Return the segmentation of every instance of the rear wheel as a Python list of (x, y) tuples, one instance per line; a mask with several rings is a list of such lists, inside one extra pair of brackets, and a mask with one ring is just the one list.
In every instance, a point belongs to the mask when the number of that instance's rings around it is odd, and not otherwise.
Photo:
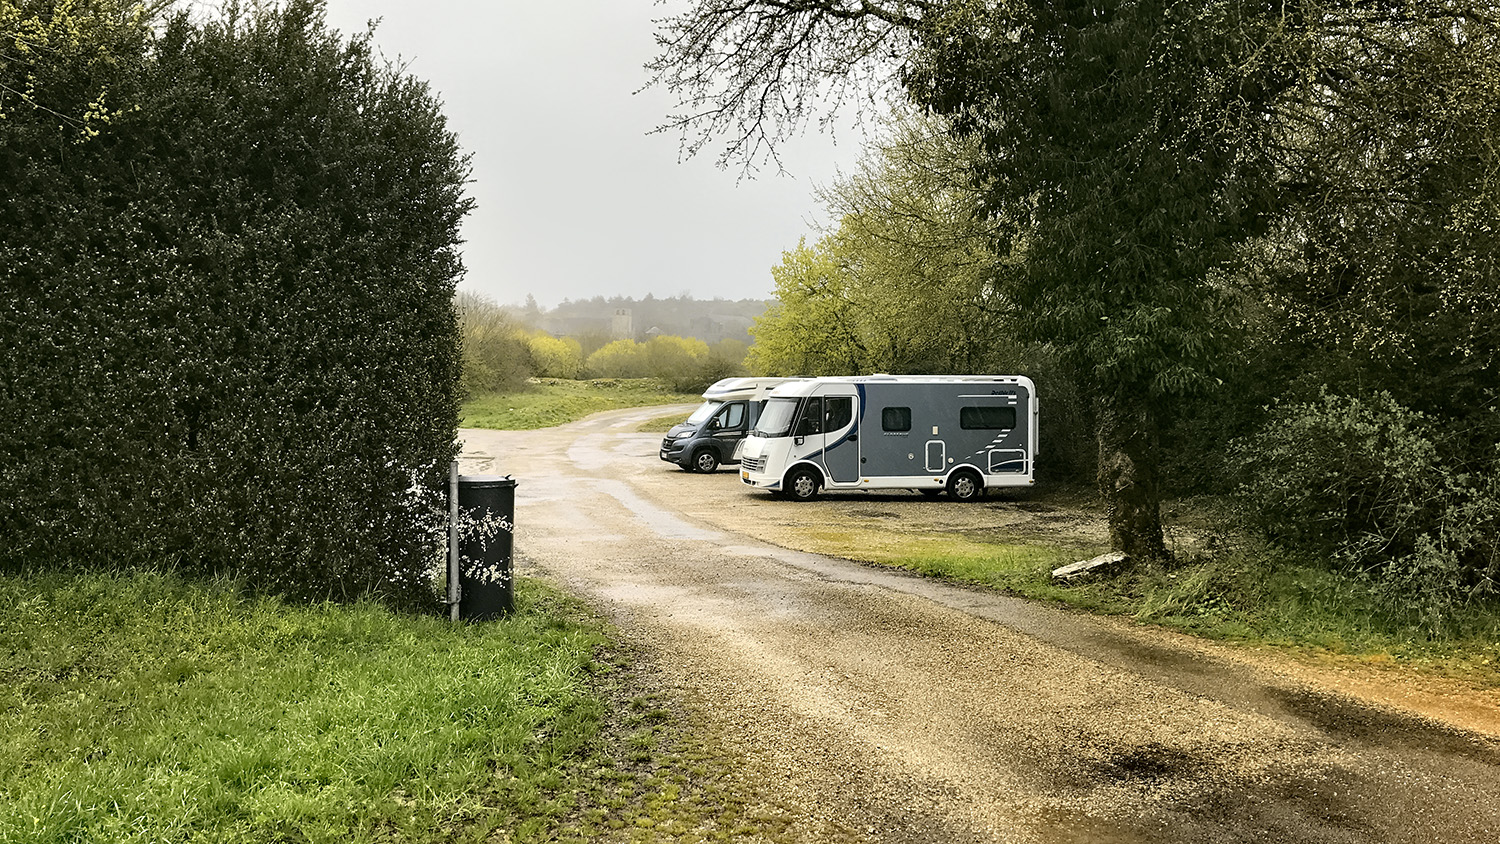
[(709, 449), (702, 449), (695, 453), (692, 459), (692, 466), (694, 471), (702, 473), (710, 473), (715, 471), (719, 465), (719, 461), (715, 453)]
[(982, 481), (977, 474), (969, 470), (961, 470), (951, 475), (947, 485), (947, 491), (950, 497), (956, 501), (967, 502), (978, 500), (981, 496), (983, 491)]
[(784, 492), (788, 498), (797, 501), (808, 501), (813, 499), (817, 496), (821, 483), (821, 478), (816, 472), (808, 468), (800, 468), (794, 470), (788, 475), (784, 484)]

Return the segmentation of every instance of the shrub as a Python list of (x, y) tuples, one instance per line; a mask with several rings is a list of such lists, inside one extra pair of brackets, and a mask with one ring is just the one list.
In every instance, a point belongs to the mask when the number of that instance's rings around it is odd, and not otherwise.
[[(277, 9), (198, 25), (184, 14), (142, 32), (128, 81), (138, 104), (94, 137), (81, 138), (46, 112), (18, 111), (0, 121), (0, 173), (8, 198), (0, 207), (0, 385), (0, 565), (115, 567), (170, 564), (188, 572), (235, 572), (262, 588), (311, 597), (378, 594), (406, 604), (432, 600), (427, 575), (441, 516), (433, 498), (454, 452), (460, 358), (452, 295), (462, 268), (457, 250), (467, 164), (426, 86), (375, 61), (366, 37), (346, 43), (324, 28), (317, 3), (294, 0)], [(73, 66), (37, 67), (31, 72), (67, 75)], [(98, 90), (94, 76), (74, 87)]]
[(536, 369), (536, 376), (563, 379), (577, 379), (583, 373), (583, 357), (581, 345), (575, 338), (559, 338), (544, 334), (538, 334), (527, 337), (531, 358)]
[(1258, 434), (1233, 443), (1229, 457), (1240, 478), (1239, 496), (1253, 525), (1268, 538), (1302, 554), (1326, 559), (1338, 567), (1369, 577), (1395, 608), (1416, 612), (1430, 629), (1439, 630), (1447, 613), (1465, 601), (1493, 594), (1500, 561), (1500, 458), (1478, 475), (1459, 471), (1443, 456), (1432, 421), (1381, 391), (1365, 398), (1331, 395), (1325, 391), (1317, 402), (1284, 404), (1271, 410), (1271, 420)]

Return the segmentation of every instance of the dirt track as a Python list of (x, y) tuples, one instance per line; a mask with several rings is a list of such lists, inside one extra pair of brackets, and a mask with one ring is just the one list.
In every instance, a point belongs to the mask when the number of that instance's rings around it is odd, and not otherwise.
[(464, 473), (509, 473), (516, 478), (519, 570), (550, 577), (606, 609), (626, 634), (644, 647), (678, 693), (735, 744), (770, 795), (798, 819), (791, 832), (806, 841), (988, 842), (1500, 841), (1500, 701), (1491, 695), (1395, 685), (1355, 673), (1316, 673), (1286, 662), (787, 548), (789, 536), (855, 508), (876, 508), (884, 518), (1026, 519), (1024, 508), (1001, 504), (972, 509), (906, 494), (854, 495), (808, 506), (773, 500), (742, 488), (732, 472), (690, 476), (656, 459), (658, 436), (635, 431), (662, 408), (612, 412), (572, 425), (532, 432), (465, 431)]

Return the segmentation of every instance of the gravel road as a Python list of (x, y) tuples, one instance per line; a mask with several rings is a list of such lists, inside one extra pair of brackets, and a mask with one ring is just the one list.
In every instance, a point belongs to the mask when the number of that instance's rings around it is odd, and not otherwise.
[(794, 549), (796, 533), (873, 505), (902, 519), (1025, 519), (1024, 508), (1008, 504), (962, 505), (905, 494), (829, 496), (812, 506), (779, 501), (741, 487), (733, 470), (692, 476), (656, 459), (659, 436), (636, 429), (668, 408), (608, 412), (574, 424), (531, 432), (464, 431), (463, 473), (516, 476), (518, 571), (549, 578), (605, 609), (624, 633), (643, 648), (677, 696), (727, 740), (774, 802), (795, 818), (790, 834), (805, 841), (951, 842), (1500, 842), (1500, 699), (1495, 695), (1342, 670), (1318, 670), (1272, 655), (1246, 652)]

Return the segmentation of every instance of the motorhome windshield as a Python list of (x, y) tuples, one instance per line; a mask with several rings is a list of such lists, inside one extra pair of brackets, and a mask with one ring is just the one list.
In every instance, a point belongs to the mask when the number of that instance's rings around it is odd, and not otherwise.
[(795, 398), (772, 398), (767, 402), (751, 435), (772, 438), (783, 437), (789, 434), (799, 401)]
[(723, 405), (723, 401), (708, 400), (698, 407), (686, 420), (686, 424), (693, 425), (700, 425), (710, 418), (717, 409)]

